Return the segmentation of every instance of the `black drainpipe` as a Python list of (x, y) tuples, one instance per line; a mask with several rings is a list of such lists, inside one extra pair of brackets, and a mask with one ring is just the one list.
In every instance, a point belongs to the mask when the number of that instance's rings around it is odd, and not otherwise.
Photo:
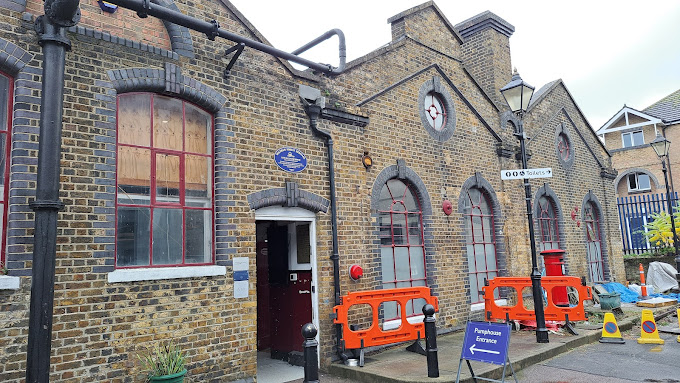
[(32, 278), (27, 356), (26, 382), (31, 383), (49, 383), (52, 327), (58, 211), (62, 209), (64, 205), (59, 199), (60, 162), (64, 80), (66, 50), (70, 50), (70, 42), (66, 35), (66, 28), (77, 24), (80, 19), (79, 0), (46, 0), (44, 6), (45, 15), (38, 17), (35, 24), (35, 29), (39, 36), (39, 43), (42, 47), (43, 57), (40, 128), (36, 196), (30, 206), (35, 212), (34, 246), (32, 260)]
[[(327, 143), (330, 192), (331, 217), (332, 233), (332, 244), (333, 250), (330, 258), (333, 262), (333, 273), (334, 287), (335, 305), (340, 305), (341, 301), (339, 265), (339, 257), (337, 227), (337, 218), (336, 197), (333, 148), (333, 141), (332, 137), (329, 133), (319, 129), (317, 123), (319, 117), (321, 113), (321, 106), (309, 103), (303, 98), (305, 105), (305, 110), (310, 118), (310, 125), (314, 133), (324, 138)], [(341, 342), (342, 336), (342, 324), (336, 324), (336, 346), (338, 354), (344, 363), (349, 358), (345, 352), (344, 348)]]
[[(673, 193), (675, 192), (674, 187), (673, 179), (672, 175), (671, 166), (670, 156), (667, 156), (666, 161), (667, 159), (667, 164), (668, 172), (670, 183), (670, 188)], [(666, 136), (666, 129), (667, 129), (669, 125), (664, 125), (662, 129), (662, 133), (665, 138)]]

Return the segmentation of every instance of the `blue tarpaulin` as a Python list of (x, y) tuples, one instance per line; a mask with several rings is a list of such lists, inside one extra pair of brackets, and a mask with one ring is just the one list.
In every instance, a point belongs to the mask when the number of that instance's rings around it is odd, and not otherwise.
[[(620, 298), (621, 302), (630, 303), (636, 303), (639, 299), (639, 295), (632, 290), (619, 283), (613, 282), (602, 284), (602, 286), (610, 293), (616, 292), (620, 294)], [(671, 293), (669, 294), (649, 294), (648, 297), (660, 297), (678, 300), (680, 301), (680, 295), (675, 293)]]

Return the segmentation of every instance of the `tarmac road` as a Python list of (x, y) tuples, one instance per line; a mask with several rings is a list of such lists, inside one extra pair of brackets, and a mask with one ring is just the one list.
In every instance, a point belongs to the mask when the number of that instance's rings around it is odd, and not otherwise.
[[(660, 333), (660, 338), (665, 340), (665, 345), (643, 344), (638, 344), (637, 339), (640, 335), (640, 327), (637, 326), (621, 335), (626, 340), (626, 344), (611, 344), (595, 343), (577, 348), (567, 353), (524, 369), (518, 372), (518, 381), (524, 383), (584, 383), (647, 382), (662, 382), (667, 383), (680, 382), (680, 346), (675, 335)], [(506, 382), (514, 380), (506, 378)]]

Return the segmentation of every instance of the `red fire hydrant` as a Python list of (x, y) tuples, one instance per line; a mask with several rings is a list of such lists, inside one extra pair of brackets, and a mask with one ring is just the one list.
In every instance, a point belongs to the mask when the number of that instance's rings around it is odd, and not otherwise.
[[(561, 249), (551, 249), (549, 250), (545, 250), (540, 253), (544, 258), (546, 276), (564, 276), (564, 259), (565, 251)], [(569, 307), (569, 300), (566, 286), (564, 287), (555, 287), (551, 293), (553, 303), (557, 306), (562, 306)]]

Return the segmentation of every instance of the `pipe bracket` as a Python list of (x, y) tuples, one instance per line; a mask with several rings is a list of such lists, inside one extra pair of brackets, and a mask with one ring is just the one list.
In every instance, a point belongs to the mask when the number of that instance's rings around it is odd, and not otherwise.
[(227, 66), (224, 71), (224, 78), (227, 79), (233, 66), (243, 51), (245, 47), (245, 43), (240, 43), (238, 44), (233, 46), (225, 51), (225, 56), (229, 55), (230, 53), (235, 52)]
[(219, 30), (220, 26), (218, 21), (213, 19), (209, 22), (212, 24), (212, 29), (207, 32), (206, 33), (208, 39), (212, 41), (214, 41), (217, 36), (219, 36)]
[(59, 211), (64, 209), (64, 203), (58, 200), (49, 201), (47, 200), (37, 200), (29, 202), (29, 206), (33, 211), (42, 210), (55, 210)]
[(137, 16), (141, 18), (147, 18), (148, 16), (148, 12), (150, 11), (151, 7), (150, 0), (142, 0), (141, 9), (137, 11)]
[(64, 45), (68, 51), (71, 49), (71, 41), (66, 37), (64, 28), (52, 23), (52, 21), (44, 15), (37, 17), (34, 24), (34, 29), (39, 36), (39, 43), (42, 47), (45, 42), (55, 42)]

